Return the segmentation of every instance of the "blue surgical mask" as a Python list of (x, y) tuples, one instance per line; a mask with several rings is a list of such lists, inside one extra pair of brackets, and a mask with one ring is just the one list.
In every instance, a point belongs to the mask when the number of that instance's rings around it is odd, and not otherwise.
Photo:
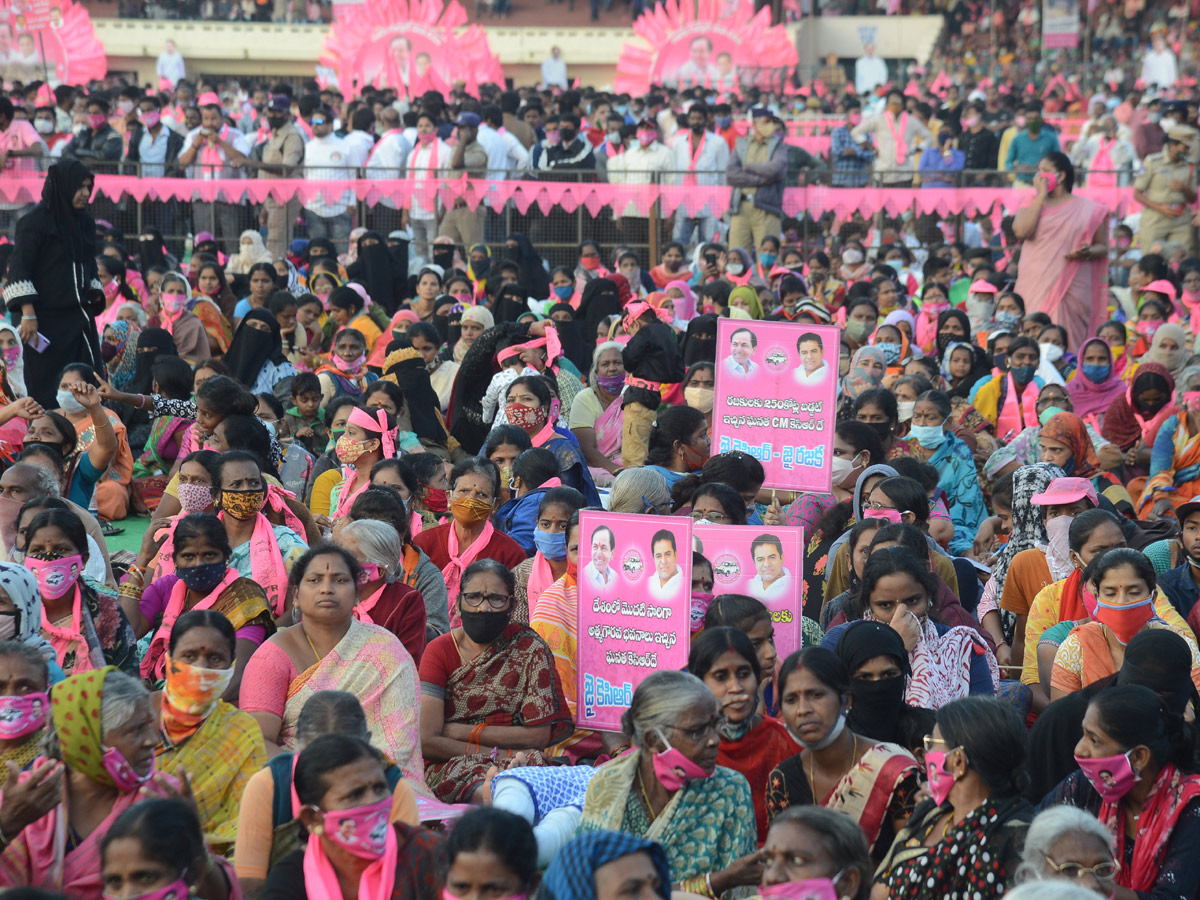
[(759, 259), (764, 268), (768, 268), (773, 266), (777, 259), (777, 254), (771, 253), (759, 253)]
[(1104, 364), (1083, 364), (1081, 368), (1084, 376), (1090, 381), (1094, 383), (1099, 384), (1106, 380), (1110, 375), (1112, 367), (1109, 362)]
[(567, 559), (566, 532), (551, 533), (535, 527), (534, 540), (537, 550), (548, 560), (559, 562)]
[(994, 317), (996, 324), (1007, 330), (1015, 330), (1019, 324), (1021, 317), (1019, 313), (1010, 311), (996, 312)]
[(1046, 425), (1055, 415), (1065, 411), (1061, 408), (1056, 406), (1046, 407), (1038, 416), (1039, 421), (1042, 425)]
[(574, 285), (561, 285), (553, 288), (555, 294), (560, 300), (567, 301), (574, 295)]
[(898, 272), (903, 268), (904, 263), (904, 259), (889, 259), (884, 262), (895, 271)]
[(618, 104), (615, 108), (615, 112), (622, 116), (626, 115), (628, 111), (628, 104)]
[(901, 356), (901, 345), (893, 343), (879, 343), (875, 345), (883, 355), (885, 362), (889, 365), (894, 365), (899, 363)]
[(731, 126), (732, 118), (731, 116), (724, 116), (720, 117), (715, 117), (715, 123), (721, 130), (727, 129)]
[(918, 441), (921, 447), (928, 449), (934, 449), (940, 446), (947, 439), (941, 425), (935, 426), (924, 426), (912, 425), (909, 432), (910, 436)]

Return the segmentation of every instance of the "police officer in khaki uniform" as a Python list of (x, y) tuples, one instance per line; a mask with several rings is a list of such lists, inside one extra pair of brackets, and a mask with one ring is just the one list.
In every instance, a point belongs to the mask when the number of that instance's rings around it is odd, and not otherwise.
[(1179, 242), (1190, 251), (1193, 245), (1192, 211), (1190, 207), (1197, 199), (1196, 166), (1189, 160), (1200, 133), (1190, 126), (1176, 125), (1167, 132), (1163, 151), (1146, 157), (1143, 169), (1134, 182), (1134, 197), (1143, 207), (1139, 232), (1139, 244), (1145, 248), (1159, 240)]

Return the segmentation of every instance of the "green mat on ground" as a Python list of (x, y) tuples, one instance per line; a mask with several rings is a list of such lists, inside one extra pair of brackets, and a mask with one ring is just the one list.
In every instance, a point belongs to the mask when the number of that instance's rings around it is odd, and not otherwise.
[(106, 536), (106, 542), (110, 553), (125, 549), (136, 555), (140, 550), (144, 534), (151, 521), (149, 517), (131, 517), (113, 523), (115, 527), (124, 529), (124, 533), (116, 536)]

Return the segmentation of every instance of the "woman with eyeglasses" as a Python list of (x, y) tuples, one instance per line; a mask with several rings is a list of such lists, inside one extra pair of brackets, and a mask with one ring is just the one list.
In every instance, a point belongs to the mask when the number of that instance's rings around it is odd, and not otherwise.
[(635, 749), (600, 767), (588, 785), (578, 832), (616, 831), (657, 842), (667, 854), (673, 888), (714, 899), (733, 889), (760, 885), (766, 854), (756, 849), (755, 829), (747, 812), (753, 805), (750, 787), (742, 774), (718, 765), (722, 719), (720, 703), (703, 681), (688, 673), (662, 669), (650, 675), (635, 689), (631, 704), (622, 717), (622, 730)]
[(1092, 698), (1082, 721), (1082, 735), (1074, 750), (1080, 769), (1067, 777), (1043, 801), (1043, 806), (1063, 804), (1083, 809), (1095, 815), (1115, 839), (1114, 859), (1121, 864), (1115, 878), (1114, 900), (1136, 900), (1148, 897), (1178, 900), (1194, 897), (1200, 888), (1200, 868), (1195, 865), (1195, 849), (1200, 838), (1200, 775), (1195, 774), (1196, 727), (1169, 708), (1154, 691), (1140, 685), (1128, 684), (1107, 688)]
[(1027, 737), (1023, 721), (1013, 707), (993, 697), (970, 697), (950, 703), (938, 710), (937, 723), (925, 740), (925, 766), (931, 798), (918, 805), (877, 870), (872, 899), (911, 896), (913, 883), (921, 882), (921, 895), (946, 900), (994, 900), (1005, 893), (1016, 872), (1025, 835), (1034, 811), (1020, 794), (1021, 765), (1026, 755)]
[(783, 664), (780, 683), (781, 714), (793, 741), (802, 748), (771, 770), (766, 785), (766, 813), (773, 820), (786, 809), (816, 804), (851, 816), (862, 828), (876, 860), (881, 859), (912, 810), (919, 785), (919, 770), (915, 759), (900, 746), (861, 735), (847, 727), (847, 717), (853, 705), (850, 678), (838, 657), (822, 647), (809, 647), (792, 654)]
[(459, 623), (429, 643), (421, 660), (420, 673), (422, 695), (420, 713), (421, 747), (427, 763), (426, 782), (440, 800), (454, 803), (479, 802), (490, 767), (499, 759), (509, 760), (522, 751), (528, 764), (540, 765), (549, 762), (542, 751), (569, 736), (574, 729), (551, 651), (544, 640), (526, 625), (511, 621), (515, 584), (511, 569), (492, 559), (478, 559), (464, 570), (455, 607)]
[(1027, 833), (1021, 863), (1016, 874), (1017, 882), (1063, 881), (1078, 885), (1105, 897), (1113, 897), (1116, 889), (1115, 879), (1121, 865), (1114, 857), (1114, 836), (1092, 813), (1069, 806), (1060, 805), (1043, 810), (1033, 820)]
[[(747, 525), (745, 505), (738, 493), (728, 485), (717, 481), (700, 486), (691, 497), (691, 506), (689, 514), (694, 524), (737, 525)], [(678, 514), (683, 514), (683, 510), (678, 510)]]

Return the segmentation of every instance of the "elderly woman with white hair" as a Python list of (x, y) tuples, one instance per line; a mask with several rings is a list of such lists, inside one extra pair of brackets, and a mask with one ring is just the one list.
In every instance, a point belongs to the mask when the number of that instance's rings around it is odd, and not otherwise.
[(609, 511), (626, 513), (660, 515), (670, 515), (672, 506), (670, 491), (666, 479), (660, 472), (648, 467), (639, 467), (624, 470), (614, 479), (609, 498)]
[(569, 427), (578, 441), (596, 484), (610, 484), (621, 467), (621, 439), (623, 415), (620, 399), (625, 377), (621, 345), (614, 341), (607, 341), (596, 346), (588, 382), (590, 386), (577, 394), (571, 406)]
[(588, 786), (579, 827), (580, 835), (599, 830), (618, 831), (655, 841), (666, 851), (674, 885), (680, 890), (715, 898), (733, 889), (759, 885), (764, 871), (763, 856), (757, 849), (752, 797), (748, 782), (740, 773), (717, 765), (722, 719), (719, 703), (703, 681), (685, 672), (662, 670), (649, 675), (634, 691), (631, 705), (622, 716), (622, 729), (635, 751), (615, 758), (597, 771)]
[(1061, 805), (1051, 807), (1038, 814), (1031, 822), (1026, 837), (1021, 862), (1015, 877), (1018, 883), (1053, 880), (1067, 881), (1092, 890), (1106, 897), (1113, 895), (1120, 866), (1114, 855), (1114, 843), (1112, 833), (1093, 814), (1073, 806)]
[(366, 623), (380, 625), (396, 636), (418, 664), (427, 641), (425, 601), (420, 591), (404, 582), (404, 573), (398, 563), (404, 552), (402, 541), (393, 524), (373, 519), (360, 519), (347, 524), (339, 530), (337, 542), (358, 559), (362, 572), (358, 587), (358, 600), (353, 617)]

